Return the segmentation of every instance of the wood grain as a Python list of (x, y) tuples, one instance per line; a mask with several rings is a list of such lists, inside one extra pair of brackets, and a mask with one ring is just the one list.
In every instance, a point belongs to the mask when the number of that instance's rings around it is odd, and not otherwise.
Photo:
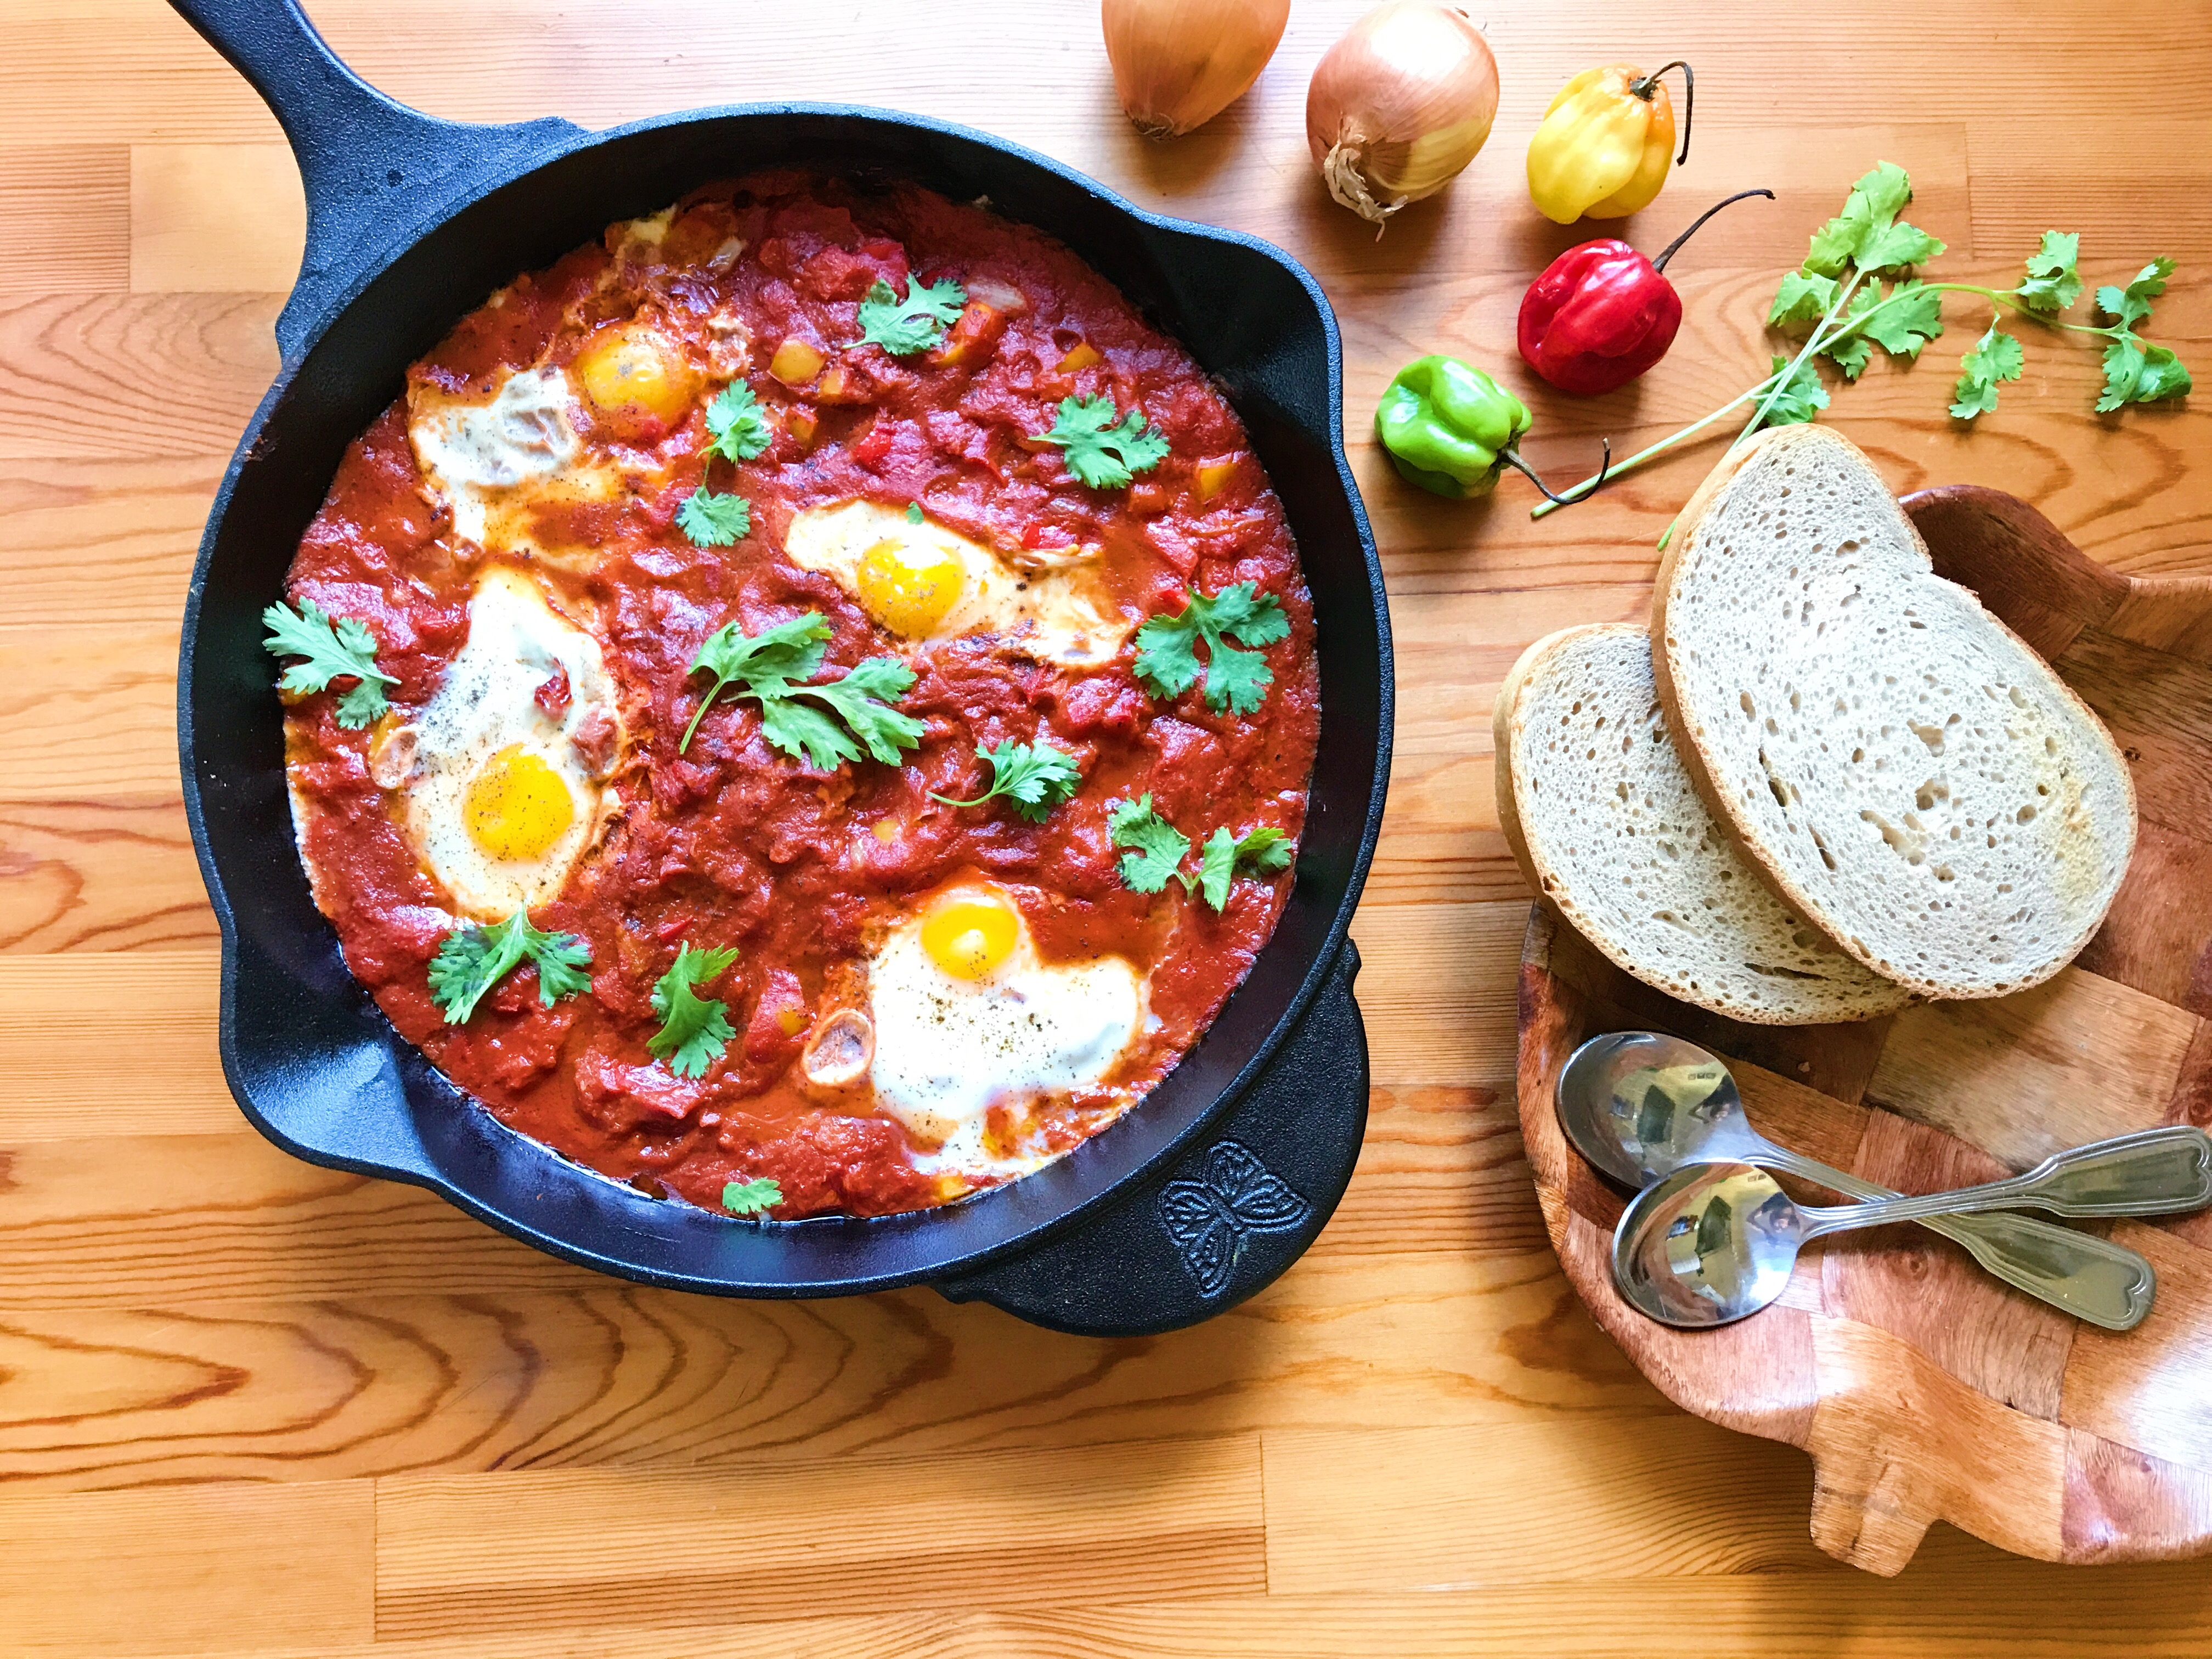
[[(2212, 9), (2203, 0), (2015, 12), (1925, 0), (1905, 28), (1869, 0), (1777, 16), (1753, 3), (1506, 3), (1483, 11), (1504, 78), (1497, 135), (1462, 179), (1375, 237), (1323, 198), (1303, 152), (1309, 71), (1364, 0), (1302, 0), (1255, 94), (1176, 144), (1140, 142), (1115, 113), (1091, 0), (969, 0), (918, 44), (912, 6), (871, 0), (831, 8), (466, 0), (311, 0), (317, 22), (372, 81), (443, 116), (503, 121), (556, 112), (595, 126), (716, 100), (804, 96), (878, 102), (980, 125), (1087, 170), (1141, 204), (1273, 237), (1316, 271), (1343, 325), (1349, 447), (1382, 545), (1401, 654), (1395, 786), (1358, 935), (1377, 1091), (1353, 1188), (1314, 1251), (1264, 1297), (1200, 1329), (1152, 1342), (1077, 1342), (921, 1291), (816, 1304), (730, 1304), (616, 1285), (534, 1255), (422, 1194), (297, 1165), (258, 1140), (228, 1104), (214, 1048), (216, 940), (177, 798), (167, 675), (199, 526), (235, 439), (276, 366), (270, 329), (301, 252), (300, 196), (280, 131), (241, 80), (160, 0), (9, 0), (0, 40), (0, 1651), (654, 1659), (671, 1654), (905, 1656), (1621, 1655), (1688, 1635), (1714, 1655), (2192, 1655), (2212, 1648), (2212, 1593), (2201, 1565), (2116, 1566), (2089, 1580), (1936, 1527), (1898, 1583), (1832, 1567), (1803, 1534), (1813, 1480), (1799, 1454), (1680, 1415), (1586, 1313), (1553, 1256), (1514, 1112), (1512, 1018), (1525, 894), (1496, 828), (1487, 720), (1497, 683), (1527, 641), (1565, 623), (1643, 615), (1660, 532), (1715, 452), (1650, 468), (1588, 506), (1532, 524), (1518, 480), (1484, 503), (1446, 504), (1402, 488), (1369, 436), (1375, 400), (1401, 362), (1441, 349), (1491, 368), (1532, 407), (1531, 461), (1570, 478), (1707, 411), (1760, 373), (1773, 283), (1875, 158), (1910, 167), (1950, 273), (2007, 282), (2045, 227), (2080, 229), (2092, 281), (2122, 280), (2158, 252), (2182, 264), (2152, 331), (2203, 372), (2212, 361), (2212, 122), (2173, 91), (2212, 72)], [(1830, 411), (1900, 488), (1978, 481), (2027, 496), (2104, 566), (2139, 576), (2203, 568), (2211, 416), (2192, 406), (2094, 420), (2094, 346), (2030, 334), (2028, 375), (1971, 432), (1942, 416), (1957, 356), (1988, 319), (1958, 295), (1922, 365), (1875, 368)], [(1701, 73), (1695, 150), (1651, 210), (1607, 230), (1656, 248), (1711, 200), (1765, 184), (1670, 266), (1687, 312), (1670, 358), (1641, 384), (1587, 403), (1550, 395), (1514, 356), (1514, 313), (1534, 271), (1595, 228), (1554, 228), (1527, 206), (1522, 147), (1554, 88), (1594, 63), (1685, 56)], [(2059, 1385), (2128, 1392), (2136, 1421), (2068, 1424), (2066, 1554), (2202, 1534), (2212, 1495), (2135, 1446), (2190, 1420), (2189, 1370), (2148, 1373), (2123, 1340), (2080, 1334)], [(993, 1516), (1042, 1528), (1073, 1589), (1046, 1605), (891, 1606), (907, 1563), (886, 1541), (919, 1466), (939, 1502), (911, 1530), (972, 1540)], [(1844, 1161), (1888, 1157), (1867, 1112), (1820, 1119), (1812, 1098), (1866, 1099), (1881, 1052), (1814, 1054), (1777, 1037), (1746, 1081), (1759, 1120)], [(658, 1629), (572, 1540), (610, 1516), (645, 1579), (689, 1557), (699, 1528), (769, 1552), (763, 1607), (727, 1588)], [(2212, 1014), (2205, 909), (2123, 902), (2134, 920), (2082, 965), (2138, 997)], [(1177, 1469), (1215, 1469), (1244, 1542), (1160, 1550)], [(2016, 1314), (1926, 1342), (1936, 1375), (1972, 1387), (2040, 1339)], [(2160, 1025), (2133, 1076), (2145, 1091), (2172, 1065), (2212, 1116), (2212, 1048)], [(469, 1576), (510, 1480), (541, 1553)], [(380, 1592), (373, 1526), (385, 1506), (440, 1517)], [(1896, 1304), (1956, 1267), (1939, 1255), (1848, 1288)], [(1812, 1345), (1815, 1308), (1792, 1307), (1790, 1338), (1741, 1346), (1743, 1364), (1772, 1369)], [(2163, 1234), (2171, 1310), (2191, 1302), (2198, 1241)], [(791, 1529), (764, 1539), (743, 1495), (762, 1464), (775, 1486)], [(507, 1628), (428, 1624), (446, 1597), (483, 1595)], [(803, 1540), (889, 1575), (809, 1579)], [(971, 1459), (1036, 1508), (948, 1479)], [(2160, 867), (2202, 872), (2184, 814)]]
[(116, 145), (44, 146), (0, 151), (0, 246), (42, 248), (45, 257), (39, 261), (0, 260), (0, 295), (40, 291), (58, 287), (100, 291), (127, 286), (131, 222), (128, 151)]
[(0, 1534), (9, 1544), (0, 1554), (0, 1627), (17, 1650), (141, 1655), (155, 1642), (174, 1652), (218, 1652), (245, 1635), (276, 1644), (359, 1642), (374, 1633), (374, 1499), (370, 1489), (358, 1481), (271, 1485), (222, 1484), (70, 1497), (0, 1495)]
[(752, 1617), (793, 1616), (832, 1598), (857, 1612), (1024, 1606), (1049, 1598), (1100, 1602), (1261, 1594), (1267, 1587), (1259, 1443), (1248, 1437), (1220, 1441), (1191, 1438), (1045, 1454), (998, 1453), (785, 1464), (757, 1461), (741, 1469), (399, 1476), (380, 1482), (376, 1494), (378, 1637), (421, 1636), (455, 1629), (514, 1634), (580, 1621), (688, 1626), (702, 1606), (733, 1605)]
[[(2152, 1559), (2212, 1552), (2212, 1424), (2200, 1379), (2212, 1352), (2212, 1232), (2203, 1215), (2113, 1228), (2151, 1258), (2159, 1297), (2148, 1320), (2125, 1334), (2084, 1328), (1976, 1271), (1955, 1246), (1922, 1232), (1901, 1243), (1881, 1229), (1832, 1241), (1796, 1274), (1779, 1305), (1719, 1331), (1674, 1332), (1635, 1314), (1612, 1287), (1604, 1243), (1622, 1205), (1567, 1146), (1549, 1099), (1565, 1055), (1629, 997), (1656, 1029), (1695, 1032), (1723, 1055), (1769, 1064), (1773, 1040), (1672, 1004), (1595, 957), (1546, 901), (1534, 914), (1522, 959), (1519, 1102), (1548, 1227), (1571, 1281), (1607, 1328), (1672, 1399), (1711, 1419), (1804, 1448), (1814, 1462), (1812, 1540), (1832, 1556), (1887, 1576), (1903, 1571), (1933, 1522), (1944, 1519), (2006, 1550), (2053, 1561)], [(1762, 1112), (1779, 1104), (1826, 1130), (1824, 1155), (1897, 1190), (1923, 1193), (1989, 1179), (2068, 1146), (2193, 1115), (2203, 1091), (2204, 1020), (2147, 992), (2075, 967), (2008, 998), (1921, 1006), (1863, 1027), (1808, 1028), (1796, 1040), (1835, 1051), (1824, 1073), (1847, 1080), (1831, 1095), (1747, 1071), (1747, 1097)], [(2143, 640), (2180, 638), (2157, 599), (2199, 617), (2212, 605), (2212, 575), (2146, 591), (2098, 568), (2020, 501), (1961, 488), (1907, 501), (1941, 575), (1972, 586), (1995, 612), (2052, 650), (2060, 672), (2089, 684), (2118, 726), (2160, 734), (2160, 745), (2120, 738), (2147, 798), (2164, 777), (2191, 775), (2212, 740), (2212, 674)], [(2130, 966), (2135, 979), (2171, 987), (2193, 983), (2197, 932), (2165, 925), (2159, 911), (2201, 908), (2201, 889), (2138, 890), (2104, 919), (2100, 960)], [(2151, 867), (2185, 873), (2197, 861), (2168, 849)], [(1784, 1144), (1821, 1146), (1799, 1128)]]

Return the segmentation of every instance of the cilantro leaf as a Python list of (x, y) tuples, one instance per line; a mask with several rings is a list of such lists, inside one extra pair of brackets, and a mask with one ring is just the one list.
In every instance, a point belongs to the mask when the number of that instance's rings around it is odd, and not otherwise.
[(896, 763), (902, 750), (917, 747), (926, 728), (923, 722), (890, 706), (910, 690), (915, 677), (914, 671), (895, 656), (865, 659), (840, 678), (820, 685), (793, 687), (787, 696), (816, 698), (828, 704), (866, 747), (871, 757), (881, 763)]
[(917, 524), (924, 522), (925, 516), (922, 509), (918, 502), (910, 502), (905, 511), (904, 517), (908, 523)]
[(1149, 792), (1135, 801), (1122, 800), (1115, 804), (1109, 816), (1109, 841), (1114, 847), (1131, 849), (1119, 860), (1119, 872), (1125, 885), (1135, 892), (1148, 894), (1159, 892), (1171, 876), (1176, 876), (1190, 847), (1190, 840), (1155, 812)]
[(1238, 837), (1225, 827), (1216, 829), (1202, 845), (1199, 890), (1207, 904), (1218, 912), (1224, 908), (1232, 878), (1240, 871), (1271, 875), (1279, 872), (1289, 866), (1293, 850), (1284, 830), (1273, 826), (1260, 826)]
[(750, 503), (745, 498), (730, 492), (719, 494), (702, 485), (683, 501), (676, 515), (677, 525), (694, 544), (702, 547), (731, 545), (750, 532)]
[(1940, 293), (1915, 280), (1906, 280), (1886, 293), (1879, 281), (1870, 281), (1855, 295), (1845, 317), (1846, 329), (1819, 348), (1819, 353), (1836, 362), (1848, 379), (1856, 381), (1871, 360), (1873, 345), (1879, 345), (1889, 355), (1916, 358), (1924, 343), (1942, 333)]
[(750, 385), (739, 380), (726, 386), (708, 405), (704, 416), (711, 441), (706, 452), (708, 456), (719, 455), (734, 463), (753, 459), (769, 448), (774, 434)]
[(530, 925), (526, 909), (518, 909), (506, 921), (490, 927), (475, 926), (447, 933), (428, 968), (429, 991), (451, 1025), (466, 1023), (481, 998), (509, 972), (527, 960), (538, 969), (541, 1005), (550, 1008), (558, 1000), (587, 989), (590, 977), (583, 971), (592, 960), (589, 945), (576, 934), (541, 931)]
[(1946, 252), (1946, 243), (1901, 220), (1869, 234), (1855, 258), (1855, 263), (1865, 272), (1892, 270), (1927, 262)]
[(780, 1184), (774, 1177), (757, 1177), (741, 1182), (732, 1182), (726, 1184), (720, 1198), (721, 1207), (732, 1214), (745, 1218), (760, 1215), (784, 1201)]
[(1832, 277), (1800, 270), (1785, 274), (1766, 319), (1771, 327), (1819, 322), (1835, 302), (1838, 285)]
[(2116, 319), (2111, 327), (2095, 331), (2104, 333), (2110, 340), (2102, 359), (2107, 381), (2094, 407), (2099, 413), (2110, 413), (2132, 404), (2146, 404), (2186, 394), (2192, 387), (2191, 374), (2170, 349), (2142, 342), (2132, 331), (2136, 325), (2149, 319), (2153, 301), (2164, 294), (2175, 262), (2163, 255), (2145, 266), (2126, 287), (2100, 286), (2094, 298), (2097, 310)]
[(2083, 284), (2076, 269), (2080, 237), (2071, 234), (2045, 231), (2038, 252), (2027, 257), (2025, 266), (2026, 278), (2014, 292), (2021, 302), (2033, 311), (2049, 313), (2066, 310), (2079, 298)]
[(741, 681), (756, 696), (780, 696), (791, 681), (809, 678), (820, 669), (830, 629), (821, 614), (811, 611), (771, 626), (758, 635), (746, 635), (734, 621), (718, 630), (705, 641), (688, 673), (704, 672), (715, 675), (715, 684), (699, 705), (679, 744), (679, 754), (684, 752), (703, 714), (732, 679)]
[(264, 647), (274, 656), (300, 656), (307, 660), (287, 665), (278, 681), (279, 690), (300, 695), (325, 690), (336, 678), (352, 677), (358, 682), (341, 696), (335, 715), (339, 726), (357, 731), (383, 716), (389, 706), (382, 687), (398, 682), (374, 667), (377, 641), (365, 623), (354, 617), (331, 617), (311, 599), (302, 599), (298, 613), (280, 601), (265, 608), (261, 620), (270, 631)]
[(1081, 781), (1081, 772), (1072, 756), (1046, 744), (1024, 744), (1007, 739), (993, 750), (978, 744), (975, 754), (993, 766), (993, 785), (984, 794), (964, 801), (933, 793), (931, 799), (955, 807), (976, 806), (1002, 794), (1012, 801), (1017, 813), (1031, 822), (1042, 823), (1053, 809), (1073, 795)]
[[(781, 751), (824, 772), (865, 753), (884, 763), (895, 763), (902, 750), (918, 746), (925, 724), (889, 706), (912, 687), (915, 672), (895, 656), (867, 659), (837, 678), (817, 685), (797, 684), (820, 671), (830, 629), (819, 612), (808, 612), (771, 627), (757, 636), (746, 635), (732, 622), (707, 640), (690, 671), (712, 672), (716, 681), (687, 726), (678, 752), (684, 752), (704, 714), (733, 681), (740, 684), (737, 695), (752, 696), (761, 702), (763, 735)], [(796, 700), (805, 698), (828, 705), (829, 714)]]
[(1119, 488), (1131, 483), (1133, 475), (1152, 470), (1170, 452), (1168, 440), (1155, 428), (1149, 428), (1142, 410), (1133, 409), (1116, 423), (1117, 409), (1110, 394), (1087, 398), (1069, 397), (1060, 404), (1054, 424), (1042, 441), (1061, 447), (1068, 470), (1085, 486), (1095, 489)]
[[(1772, 394), (1772, 402), (1766, 405), (1764, 423), (1770, 426), (1806, 422), (1814, 420), (1820, 410), (1829, 406), (1829, 393), (1820, 385), (1812, 359), (1799, 362), (1782, 387)], [(1790, 367), (1790, 360), (1778, 356), (1771, 356), (1771, 373), (1778, 374)]]
[(1995, 322), (1962, 360), (1960, 374), (1948, 413), (1960, 420), (1972, 420), (1981, 413), (1995, 411), (1998, 402), (1998, 384), (2019, 380), (2024, 371), (2024, 354), (2019, 340), (2002, 331)]
[(864, 343), (872, 342), (894, 356), (910, 356), (937, 346), (944, 338), (945, 325), (956, 319), (966, 302), (966, 292), (957, 281), (949, 278), (934, 284), (921, 285), (909, 274), (906, 297), (902, 301), (887, 282), (878, 279), (871, 287), (857, 312)]
[(762, 699), (763, 733), (773, 747), (819, 771), (834, 771), (845, 762), (860, 760), (864, 751), (829, 713), (781, 696)]
[(2188, 393), (2193, 384), (2189, 372), (2171, 349), (2145, 343), (2132, 334), (2123, 331), (2112, 340), (2102, 358), (2107, 382), (2094, 407), (2099, 413), (2110, 413), (2131, 404), (2146, 404)]
[(2119, 328), (2130, 329), (2150, 316), (2153, 301), (2163, 295), (2176, 264), (2172, 258), (2162, 256), (2148, 264), (2124, 289), (2106, 285), (2097, 289), (2094, 302), (2099, 311), (2114, 318)]
[[(1840, 332), (1820, 345), (1816, 355), (1826, 356), (1838, 367), (1849, 380), (1856, 381), (1871, 360), (1873, 347), (1864, 331), (1855, 330), (1848, 332)], [(1863, 290), (1850, 308), (1850, 316), (1856, 317), (1868, 307), (1857, 301), (1869, 298), (1868, 290)]]
[(1882, 161), (1855, 183), (1841, 213), (1814, 234), (1804, 264), (1808, 272), (1834, 277), (1856, 261), (1871, 240), (1889, 230), (1898, 213), (1911, 198), (1909, 175), (1893, 163)]
[[(1136, 676), (1155, 696), (1179, 696), (1205, 675), (1204, 701), (1209, 708), (1249, 714), (1259, 708), (1273, 676), (1257, 650), (1237, 650), (1225, 641), (1254, 648), (1281, 641), (1290, 631), (1289, 621), (1274, 595), (1257, 595), (1255, 582), (1237, 583), (1210, 598), (1192, 588), (1185, 610), (1176, 617), (1153, 616), (1137, 632)], [(1208, 649), (1203, 668), (1195, 648), (1201, 641)]]
[(1941, 314), (1941, 294), (1915, 278), (1899, 283), (1876, 308), (1870, 307), (1861, 331), (1891, 355), (1916, 359), (1923, 346), (1944, 331)]
[(653, 1057), (665, 1060), (677, 1075), (696, 1079), (721, 1055), (734, 1034), (722, 1001), (696, 996), (694, 988), (719, 977), (737, 960), (738, 951), (732, 947), (696, 951), (687, 943), (682, 945), (673, 963), (658, 981), (652, 995), (652, 1009), (664, 1024), (647, 1045)]

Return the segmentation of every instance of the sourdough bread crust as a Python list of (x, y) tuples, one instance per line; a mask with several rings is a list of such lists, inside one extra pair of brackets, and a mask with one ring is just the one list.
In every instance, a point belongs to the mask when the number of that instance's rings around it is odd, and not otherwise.
[[(1925, 997), (1979, 997), (2008, 994), (2051, 977), (2077, 954), (2099, 927), (2124, 874), (2136, 833), (2136, 793), (2124, 758), (2093, 711), (2041, 659), (1966, 590), (1935, 576), (1926, 545), (1862, 453), (1833, 430), (1808, 424), (1769, 430), (1716, 468), (1686, 506), (1659, 573), (1650, 629), (1655, 679), (1678, 751), (1699, 793), (1749, 864), (1792, 910), (1807, 916), (1857, 960)], [(1863, 895), (1814, 887), (1793, 865), (1803, 849), (1783, 842), (1721, 781), (1725, 766), (1710, 721), (1728, 717), (1718, 707), (1698, 708), (1683, 684), (1692, 623), (1683, 620), (1690, 574), (1705, 554), (1705, 536), (1739, 489), (1764, 492), (1799, 465), (1860, 471), (1894, 514), (1879, 527), (1910, 550), (1905, 591), (1873, 596), (1869, 623), (1893, 602), (1905, 616), (1911, 595), (1923, 593), (1964, 614), (2007, 647), (1996, 652), (2047, 701), (2047, 711), (2068, 732), (2089, 784), (2107, 785), (2107, 797), (2087, 819), (2080, 844), (2061, 843), (2056, 873), (1988, 935), (1988, 915), (1956, 915), (1942, 900), (1932, 901), (1911, 950), (1896, 948), (1897, 926)], [(2016, 960), (1997, 962), (1986, 949), (2032, 902), (2049, 906), (2062, 925)], [(2094, 881), (2069, 883), (2063, 872), (2086, 859), (2096, 865)], [(1795, 784), (1768, 774), (1778, 799)], [(1891, 935), (1890, 950), (1864, 938), (1869, 931)], [(1826, 860), (1830, 849), (1815, 831), (1812, 838)], [(1869, 640), (1868, 662), (1876, 660), (1878, 641)], [(1832, 556), (1835, 550), (1815, 549), (1808, 559)]]

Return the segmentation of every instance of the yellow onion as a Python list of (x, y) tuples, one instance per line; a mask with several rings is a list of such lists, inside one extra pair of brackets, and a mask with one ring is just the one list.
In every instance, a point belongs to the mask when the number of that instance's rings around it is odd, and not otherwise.
[(1122, 107), (1140, 132), (1150, 138), (1182, 135), (1211, 118), (1249, 88), (1273, 55), (1285, 29), (1291, 0), (1101, 0), (1105, 44)]
[(1440, 191), (1473, 160), (1488, 137), (1498, 105), (1498, 84), (1495, 60), (1482, 34), (1463, 10), (1427, 0), (1391, 0), (1363, 15), (1318, 63), (1310, 88), (1306, 116), (1310, 149), (1334, 200), (1379, 226), (1402, 206)]

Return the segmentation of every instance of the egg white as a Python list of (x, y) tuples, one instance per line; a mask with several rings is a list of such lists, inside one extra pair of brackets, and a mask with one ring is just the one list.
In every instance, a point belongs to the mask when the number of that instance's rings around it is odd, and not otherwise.
[[(495, 921), (556, 896), (584, 851), (596, 840), (615, 802), (574, 742), (579, 727), (596, 716), (620, 726), (615, 688), (595, 638), (557, 616), (532, 579), (507, 567), (492, 567), (480, 578), (471, 600), (469, 635), (433, 697), (408, 725), (382, 737), (379, 750), (395, 744), (413, 761), (395, 784), (402, 796), (401, 824), (425, 866), (446, 887), (464, 915)], [(470, 785), (492, 756), (515, 744), (542, 758), (570, 793), (572, 823), (544, 856), (531, 860), (495, 859), (470, 836), (465, 811)], [(558, 670), (566, 670), (571, 696), (559, 718), (546, 714), (535, 693)]]
[(1115, 657), (1134, 623), (1115, 614), (1099, 592), (1096, 555), (1061, 560), (1038, 570), (1016, 570), (991, 550), (925, 516), (916, 524), (902, 510), (865, 500), (803, 510), (793, 518), (786, 537), (786, 556), (804, 570), (828, 572), (866, 609), (859, 571), (863, 556), (878, 543), (889, 540), (902, 547), (941, 550), (959, 561), (963, 573), (962, 592), (938, 625), (917, 642), (938, 642), (975, 634), (994, 635), (1031, 656), (1073, 667), (1103, 665)]
[(568, 564), (587, 557), (591, 550), (544, 543), (532, 520), (537, 507), (616, 500), (625, 487), (621, 469), (586, 451), (570, 415), (578, 396), (562, 368), (548, 367), (503, 373), (489, 396), (453, 396), (427, 382), (415, 380), (408, 388), (410, 446), (434, 495), (450, 512), (455, 535), (485, 550), (536, 556)]
[(927, 1172), (1003, 1180), (1033, 1170), (1057, 1155), (1038, 1145), (996, 1149), (987, 1143), (988, 1116), (993, 1106), (1023, 1104), (1098, 1083), (1127, 1052), (1148, 1018), (1148, 977), (1122, 957), (1104, 955), (1083, 963), (1042, 962), (1024, 921), (1006, 960), (981, 979), (963, 979), (946, 973), (922, 946), (921, 915), (904, 920), (887, 935), (868, 968), (868, 995), (875, 1041), (870, 1078), (878, 1103), (934, 1149), (915, 1160)]

